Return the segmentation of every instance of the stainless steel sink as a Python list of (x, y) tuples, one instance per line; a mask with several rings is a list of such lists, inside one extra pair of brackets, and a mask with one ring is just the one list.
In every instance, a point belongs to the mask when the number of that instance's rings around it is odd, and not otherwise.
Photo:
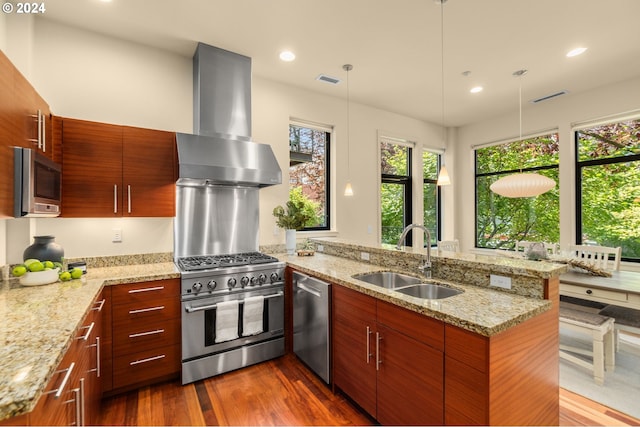
[(421, 283), (422, 279), (396, 272), (382, 271), (383, 272), (378, 272), (359, 274), (352, 276), (353, 278), (364, 281), (368, 283), (388, 289), (393, 289)]
[(424, 299), (441, 299), (457, 295), (464, 291), (434, 284), (422, 284), (416, 284), (411, 286), (407, 286), (400, 289), (395, 289), (397, 292), (411, 296)]

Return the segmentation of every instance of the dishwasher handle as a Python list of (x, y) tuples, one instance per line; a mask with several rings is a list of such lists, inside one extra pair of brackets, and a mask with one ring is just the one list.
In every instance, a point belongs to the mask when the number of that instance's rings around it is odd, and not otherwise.
[(310, 288), (298, 281), (297, 288), (310, 294), (316, 297), (320, 298), (322, 297), (321, 293), (316, 290)]

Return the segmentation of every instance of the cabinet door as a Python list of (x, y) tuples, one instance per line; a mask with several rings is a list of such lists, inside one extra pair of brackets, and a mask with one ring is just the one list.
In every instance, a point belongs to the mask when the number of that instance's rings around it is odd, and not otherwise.
[(122, 171), (122, 128), (114, 125), (69, 119), (64, 119), (62, 132), (63, 156), (62, 195), (62, 217), (107, 217), (122, 216), (123, 204)]
[(379, 369), (377, 373), (377, 420), (384, 425), (443, 425), (443, 352), (407, 336), (392, 329), (379, 324), (376, 334), (377, 344)]
[(92, 308), (84, 324), (94, 324), (93, 329), (84, 343), (85, 361), (85, 382), (83, 386), (83, 395), (84, 417), (83, 421), (85, 425), (95, 425), (99, 414), (102, 391), (102, 367), (100, 361), (102, 351), (103, 317), (103, 312), (106, 300), (100, 295)]
[(155, 130), (129, 127), (123, 127), (123, 188), (125, 197), (124, 216), (150, 217), (175, 217), (175, 200), (176, 164), (175, 133)]
[(371, 415), (376, 417), (376, 380), (375, 343), (376, 307), (375, 299), (340, 286), (332, 286), (332, 334), (333, 374), (334, 384), (341, 389)]
[(13, 217), (14, 179), (14, 156), (12, 147), (17, 134), (14, 94), (14, 77), (15, 69), (13, 65), (5, 55), (0, 50), (0, 160), (0, 218)]

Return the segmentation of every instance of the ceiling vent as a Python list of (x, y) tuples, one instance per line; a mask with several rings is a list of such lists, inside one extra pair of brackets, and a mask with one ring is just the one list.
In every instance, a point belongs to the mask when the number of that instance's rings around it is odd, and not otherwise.
[(340, 79), (326, 75), (322, 74), (321, 74), (315, 79), (321, 81), (335, 85), (340, 83), (341, 81)]
[(569, 93), (570, 92), (566, 90), (562, 90), (560, 91), (534, 99), (530, 100), (530, 103), (536, 104), (537, 103), (549, 100)]

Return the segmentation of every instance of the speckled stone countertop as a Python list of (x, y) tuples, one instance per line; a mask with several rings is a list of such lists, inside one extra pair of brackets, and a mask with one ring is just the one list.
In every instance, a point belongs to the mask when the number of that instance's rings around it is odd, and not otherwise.
[(477, 286), (461, 284), (439, 279), (425, 279), (425, 282), (440, 284), (465, 291), (462, 293), (448, 298), (437, 300), (427, 300), (406, 295), (355, 279), (351, 276), (358, 274), (376, 271), (396, 271), (407, 273), (407, 270), (383, 267), (324, 254), (317, 253), (313, 256), (279, 255), (278, 257), (292, 267), (302, 272), (358, 291), (374, 297), (429, 316), (485, 336), (492, 336), (546, 311), (551, 307), (551, 303), (547, 300), (512, 294)]
[(109, 285), (181, 277), (172, 262), (157, 263), (116, 267), (89, 268), (87, 274), (81, 279), (33, 287), (23, 287), (14, 279), (0, 282), (0, 375), (0, 420), (31, 411), (70, 345), (74, 332), (80, 325), (104, 285)]

